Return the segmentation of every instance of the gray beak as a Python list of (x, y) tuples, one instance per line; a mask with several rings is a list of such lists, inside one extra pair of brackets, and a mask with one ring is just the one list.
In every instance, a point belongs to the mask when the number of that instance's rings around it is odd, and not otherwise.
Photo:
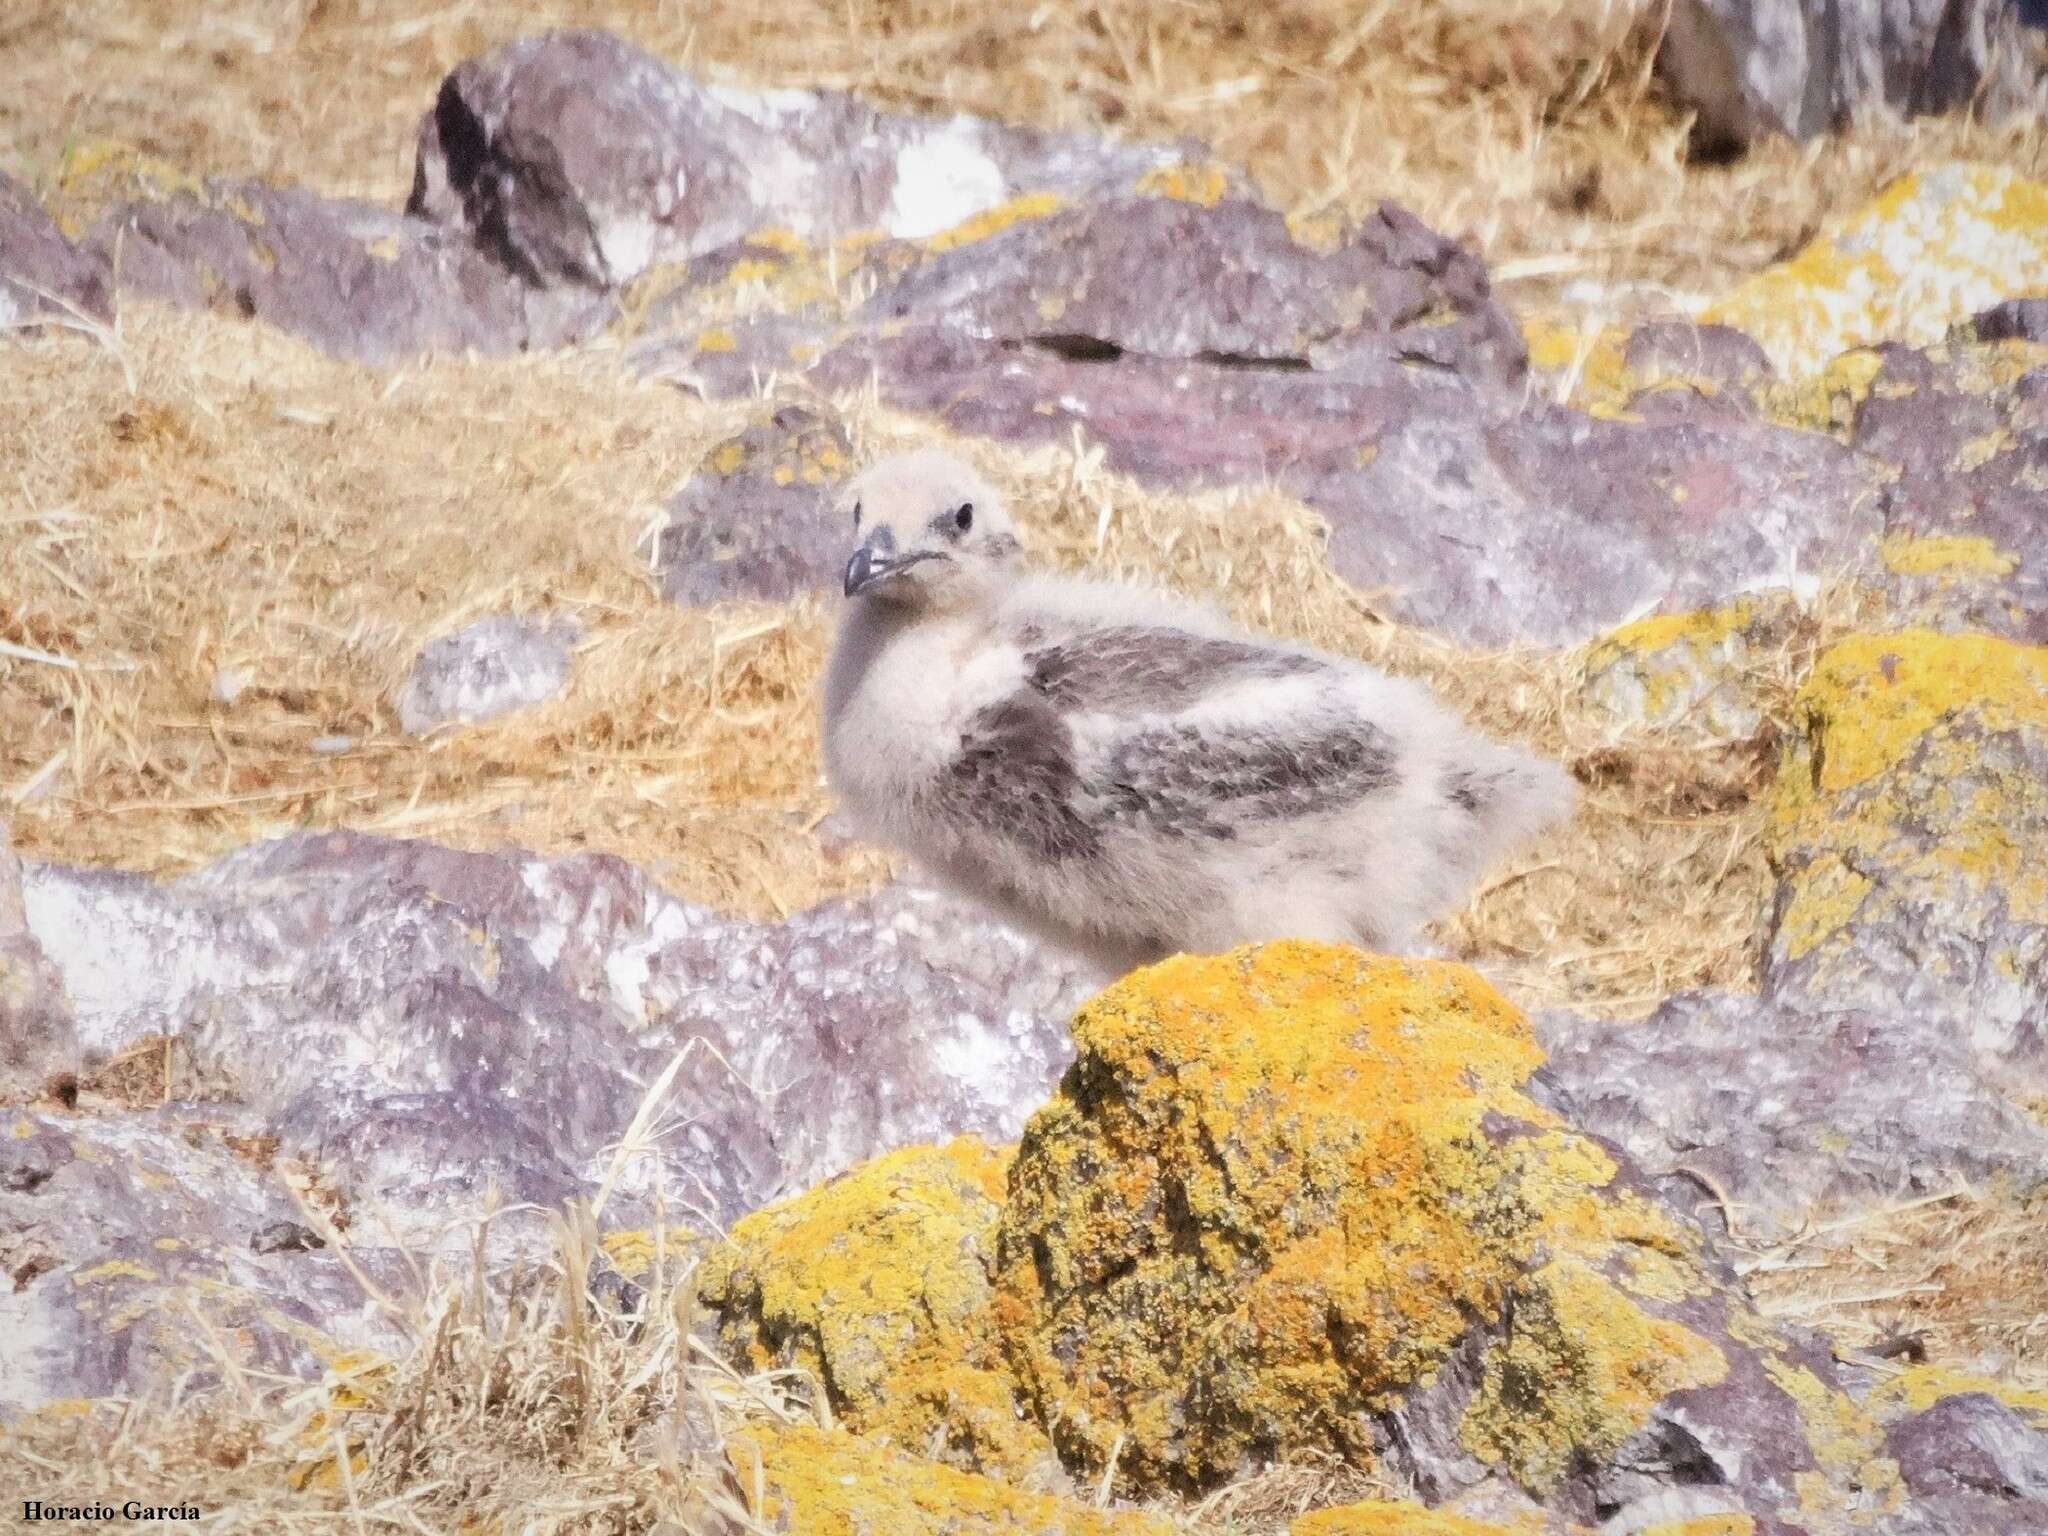
[(863, 590), (922, 562), (941, 557), (935, 551), (913, 551), (899, 556), (893, 554), (893, 542), (885, 543), (872, 539), (854, 552), (844, 569), (843, 590), (846, 597), (853, 597)]

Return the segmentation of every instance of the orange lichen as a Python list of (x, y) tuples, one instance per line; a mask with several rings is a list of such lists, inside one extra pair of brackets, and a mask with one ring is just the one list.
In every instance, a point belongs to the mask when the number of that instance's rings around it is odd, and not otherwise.
[(1213, 164), (1195, 165), (1177, 164), (1160, 168), (1148, 173), (1138, 181), (1137, 188), (1140, 192), (1206, 207), (1214, 207), (1228, 191), (1229, 177), (1225, 170)]
[(2010, 574), (2018, 566), (2018, 557), (1983, 536), (1950, 534), (1925, 536), (1893, 535), (1883, 540), (1882, 553), (1886, 568), (1897, 574), (1922, 575), (1958, 574), (2000, 577)]
[(1171, 1536), (1173, 1524), (1160, 1515), (1137, 1512), (1112, 1512), (1017, 1488), (948, 1467), (898, 1454), (845, 1433), (803, 1426), (750, 1425), (730, 1439), (726, 1454), (742, 1490), (763, 1489), (762, 1506), (750, 1512), (771, 1529), (797, 1536), (1036, 1536), (1057, 1531), (1062, 1536)]
[(915, 1146), (886, 1154), (821, 1187), (748, 1216), (734, 1227), (729, 1242), (708, 1257), (699, 1282), (699, 1296), (720, 1313), (727, 1351), (753, 1368), (798, 1365), (815, 1375), (842, 1421), (877, 1438), (947, 1457), (975, 1469), (1022, 1476), (1047, 1458), (1047, 1442), (1019, 1418), (1011, 1385), (997, 1366), (989, 1328), (989, 1263), (1009, 1152), (966, 1137), (940, 1147)]
[(1938, 1365), (1919, 1365), (1908, 1368), (1872, 1392), (1868, 1403), (1878, 1413), (1896, 1410), (1923, 1412), (1945, 1398), (1976, 1393), (1987, 1394), (2048, 1429), (2048, 1391), (2031, 1390), (1982, 1376)]
[(1454, 1514), (1433, 1511), (1412, 1503), (1373, 1500), (1312, 1512), (1298, 1518), (1288, 1527), (1288, 1536), (1518, 1536), (1535, 1528), (1525, 1523), (1519, 1527), (1472, 1520)]
[[(1079, 1057), (1054, 1101), (1031, 1120), (1014, 1169), (999, 1244), (999, 1317), (1015, 1372), (1070, 1463), (1099, 1467), (1119, 1442), (1118, 1465), (1133, 1486), (1203, 1485), (1254, 1454), (1312, 1445), (1370, 1459), (1363, 1419), (1424, 1383), (1477, 1319), (1501, 1318), (1510, 1298), (1592, 1335), (1576, 1378), (1548, 1382), (1540, 1405), (1497, 1395), (1475, 1440), (1519, 1471), (1544, 1472), (1549, 1463), (1509, 1450), (1543, 1433), (1517, 1419), (1538, 1414), (1588, 1454), (1609, 1449), (1639, 1425), (1660, 1391), (1715, 1377), (1714, 1346), (1654, 1315), (1650, 1291), (1709, 1287), (1686, 1235), (1653, 1206), (1614, 1192), (1615, 1163), (1520, 1091), (1542, 1057), (1525, 1019), (1465, 967), (1375, 958), (1327, 945), (1283, 943), (1217, 957), (1182, 957), (1134, 974), (1084, 1008), (1074, 1021)], [(1608, 1272), (1656, 1276), (1638, 1297), (1601, 1277)]]
[(987, 238), (1019, 223), (1051, 216), (1064, 206), (1064, 199), (1052, 192), (1037, 192), (1020, 196), (974, 216), (951, 228), (929, 237), (923, 244), (931, 252), (946, 252)]

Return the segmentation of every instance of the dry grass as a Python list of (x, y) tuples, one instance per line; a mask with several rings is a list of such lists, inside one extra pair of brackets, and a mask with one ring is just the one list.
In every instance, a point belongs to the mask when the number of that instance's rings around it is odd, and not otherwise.
[(410, 186), (412, 134), (442, 75), (459, 60), (512, 36), (554, 25), (605, 25), (684, 67), (727, 81), (843, 87), (912, 111), (964, 110), (1032, 123), (1208, 141), (1223, 160), (1248, 166), (1274, 200), (1292, 212), (1359, 211), (1388, 195), (1477, 244), (1515, 299), (1545, 303), (1571, 288), (1576, 304), (1663, 307), (1674, 293), (1709, 293), (1794, 244), (1827, 214), (1854, 206), (1905, 165), (1938, 153), (1984, 157), (2040, 173), (2048, 164), (2048, 129), (2037, 123), (2000, 133), (1957, 122), (1869, 126), (1849, 139), (1810, 148), (1772, 144), (1732, 167), (1687, 164), (1687, 123), (1648, 78), (1662, 0), (1433, 0), (1419, 4), (1294, 0), (1249, 7), (1222, 0), (1056, 0), (1006, 7), (937, 0), (772, 0), (722, 6), (673, 0), (222, 0), (199, 7), (182, 0), (16, 0), (0, 23), (0, 162), (52, 192), (107, 139), (134, 146), (194, 172), (248, 173), (394, 201)]
[(1748, 1278), (1765, 1314), (1824, 1329), (1846, 1347), (1895, 1355), (1920, 1355), (1941, 1363), (1968, 1366), (2034, 1387), (2048, 1386), (2048, 1196), (2017, 1197), (2007, 1190), (1960, 1187), (1954, 1192), (1812, 1225), (1807, 1231), (1758, 1253)]

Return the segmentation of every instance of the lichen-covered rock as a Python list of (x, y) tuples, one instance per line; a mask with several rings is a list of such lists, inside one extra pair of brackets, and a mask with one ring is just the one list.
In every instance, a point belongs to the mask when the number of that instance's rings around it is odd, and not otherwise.
[(2042, 109), (2048, 102), (2042, 67), (2022, 28), (2024, 6), (2012, 0), (1951, 0), (1932, 6), (1905, 0), (1871, 0), (1846, 7), (1820, 0), (1678, 0), (1665, 19), (1657, 70), (1697, 116), (1699, 132), (1715, 147), (1741, 147), (1772, 133), (1812, 139), (1876, 109), (1903, 113), (1937, 113), (1975, 104), (1996, 115)]
[(35, 1097), (54, 1074), (72, 1071), (79, 1065), (74, 1029), (61, 978), (29, 931), (22, 891), (23, 864), (14, 853), (6, 824), (0, 821), (0, 1103), (19, 1103)]
[(1682, 321), (1654, 321), (1639, 326), (1630, 333), (1623, 348), (1621, 362), (1638, 391), (1677, 383), (1746, 403), (1775, 374), (1768, 356), (1753, 338), (1731, 327)]
[(0, 171), (0, 335), (45, 318), (69, 316), (74, 319), (105, 320), (111, 316), (112, 284), (107, 259), (100, 251), (80, 248), (68, 239), (28, 189)]
[(1877, 1412), (1897, 1414), (1886, 1430), (1886, 1445), (1915, 1501), (1898, 1528), (1905, 1532), (1996, 1532), (2000, 1536), (2034, 1536), (2048, 1529), (2048, 1394), (2022, 1390), (1935, 1367), (1913, 1367), (1879, 1388), (1870, 1401)]
[(1873, 202), (1815, 238), (1792, 257), (1749, 278), (1703, 311), (1701, 320), (1740, 329), (1759, 342), (1781, 374), (1807, 375), (1849, 349), (1886, 341), (1915, 346), (1933, 346), (1954, 325), (1990, 305), (2037, 287), (2048, 264), (2048, 188), (1997, 165), (1946, 163), (1908, 172), (1889, 184)]
[(2000, 1078), (2036, 1092), (2048, 1081), (2048, 863), (2039, 853), (2048, 843), (2048, 651), (1985, 636), (1918, 631), (1851, 637), (1821, 657), (1797, 699), (1807, 727), (1789, 743), (1773, 794), (1766, 848), (1780, 883), (1766, 934), (1766, 990), (1776, 997), (1885, 1012), (1914, 1010), (1946, 1024)]
[(1947, 1017), (1899, 1006), (1886, 1010), (1830, 1007), (1751, 995), (1694, 993), (1673, 997), (1642, 1022), (1624, 1024), (1552, 1014), (1537, 1021), (1548, 1056), (1537, 1094), (1575, 1126), (1620, 1144), (1677, 1206), (1694, 1208), (1703, 1224), (1736, 1227), (1744, 1238), (1789, 1236), (1820, 1211), (1851, 1213), (1997, 1176), (2025, 1190), (2048, 1182), (2048, 1128), (2009, 1101)]
[(1179, 152), (1016, 128), (974, 118), (922, 119), (878, 111), (849, 94), (798, 90), (754, 91), (701, 85), (614, 35), (591, 29), (527, 36), (463, 64), (447, 77), (420, 128), (410, 213), (471, 232), (506, 268), (540, 284), (613, 290), (657, 263), (711, 252), (767, 224), (824, 240), (865, 230), (905, 239), (934, 235), (1033, 189), (1125, 185), (1180, 162)]
[(1755, 691), (1753, 663), (1760, 653), (1783, 639), (1790, 615), (1786, 604), (1768, 605), (1747, 597), (1715, 609), (1655, 616), (1624, 625), (1586, 649), (1582, 698), (1618, 726), (1665, 728), (1693, 738), (1728, 740), (1750, 737), (1762, 723), (1762, 704)]
[(568, 683), (576, 632), (574, 625), (528, 620), (515, 615), (496, 615), (472, 622), (425, 645), (394, 700), (401, 725), (410, 734), (423, 735), (445, 726), (483, 722), (539, 704), (556, 696)]
[(494, 355), (557, 346), (595, 334), (615, 309), (611, 299), (575, 291), (543, 291), (496, 263), (464, 235), (365, 203), (246, 181), (214, 181), (195, 191), (126, 203), (108, 215), (87, 238), (86, 246), (118, 261), (120, 292), (127, 296), (265, 321), (337, 356), (385, 366), (427, 353), (475, 351)]
[(833, 513), (833, 494), (852, 469), (851, 450), (840, 423), (803, 408), (785, 405), (764, 421), (713, 447), (695, 474), (669, 504), (657, 551), (667, 597), (682, 603), (703, 604), (740, 598), (782, 602), (801, 593), (834, 588), (847, 546), (848, 530)]
[(1888, 347), (1854, 420), (1851, 443), (1882, 466), (1883, 584), (1894, 617), (1946, 629), (1977, 629), (2039, 643), (2048, 642), (2048, 539), (2043, 539), (2041, 509), (2048, 504), (2048, 348), (2015, 344), (2004, 347), (1946, 347), (1923, 352)]
[(1853, 1455), (1820, 1445), (1813, 1417), (1851, 1414), (1824, 1356), (1769, 1329), (1703, 1254), (1698, 1230), (1659, 1205), (1633, 1173), (1523, 1092), (1542, 1056), (1524, 1019), (1463, 967), (1382, 960), (1331, 947), (1291, 943), (1165, 963), (1127, 978), (1076, 1015), (1077, 1058), (1052, 1103), (1030, 1120), (1013, 1169), (998, 1240), (997, 1314), (1019, 1383), (1071, 1468), (1096, 1473), (1112, 1456), (1128, 1486), (1203, 1488), (1269, 1456), (1319, 1448), (1409, 1479), (1434, 1501), (1501, 1475), (1579, 1518), (1670, 1486), (1674, 1464), (1759, 1514), (1827, 1496), (1849, 1509), (1885, 1479), (1864, 1436)]
[(766, 1507), (749, 1511), (768, 1530), (792, 1536), (1173, 1536), (1174, 1524), (1161, 1514), (1105, 1511), (1076, 1501), (1019, 1489), (933, 1462), (917, 1460), (845, 1432), (752, 1423), (732, 1436), (726, 1453), (740, 1487), (751, 1495), (757, 1476), (766, 1493)]
[(745, 1217), (708, 1259), (699, 1279), (699, 1296), (720, 1314), (722, 1346), (750, 1369), (800, 1367), (813, 1373), (838, 1420), (866, 1437), (1021, 1484), (1057, 1472), (1044, 1436), (1020, 1418), (1012, 1385), (1002, 1369), (989, 1314), (995, 1231), (1010, 1153), (964, 1137), (942, 1146), (917, 1146), (889, 1153), (809, 1192)]

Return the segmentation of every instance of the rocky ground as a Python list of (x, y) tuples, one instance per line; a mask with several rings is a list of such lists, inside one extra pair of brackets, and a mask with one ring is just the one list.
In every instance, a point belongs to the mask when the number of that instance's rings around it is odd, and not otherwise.
[[(228, 1529), (931, 1531), (1906, 1533), (2048, 1531), (2048, 200), (2033, 37), (2020, 28), (1927, 38), (1922, 70), (1872, 70), (1873, 37), (1732, 91), (1696, 63), (1768, 8), (1684, 6), (1655, 87), (1640, 16), (1621, 7), (1501, 14), (1482, 57), (1469, 16), (1373, 41), (1436, 91), (1403, 169), (1232, 118), (1156, 24), (1044, 9), (1045, 56), (1122, 57), (1129, 119), (992, 93), (1007, 67), (921, 11), (875, 27), (865, 73), (839, 81), (815, 58), (757, 89), (701, 67), (746, 38), (592, 31), (476, 38), (465, 8), (408, 19), (372, 3), (180, 26), (142, 5), (0, 23), (0, 53), (41, 81), (163, 41), (160, 89), (73, 103), (133, 137), (78, 137), (9, 103), (0, 183), (0, 1113), (0, 1462), (30, 1498), (192, 1500)], [(842, 542), (831, 490), (877, 449), (948, 436), (1012, 494), (1036, 555), (1210, 595), (1246, 621), (1427, 678), (1481, 724), (1564, 757), (1586, 792), (1576, 821), (1497, 873), (1421, 962), (1298, 945), (1173, 961), (1107, 987), (838, 836), (817, 772), (813, 697)], [(1796, 202), (1833, 211), (1776, 250), (1648, 235), (1616, 257), (1617, 208), (1460, 216), (1450, 122), (1502, 133), (1508, 87), (1442, 83), (1492, 66), (1530, 77), (1555, 134), (1520, 150), (1548, 176), (1583, 153), (1617, 186), (1732, 229)], [(1304, 112), (1365, 41), (1307, 9), (1296, 27), (1210, 37), (1269, 113)], [(385, 65), (287, 102), (276, 79), (377, 41)], [(1888, 130), (1866, 114), (1969, 102), (1980, 115)], [(1530, 41), (1567, 15), (1578, 66)]]

